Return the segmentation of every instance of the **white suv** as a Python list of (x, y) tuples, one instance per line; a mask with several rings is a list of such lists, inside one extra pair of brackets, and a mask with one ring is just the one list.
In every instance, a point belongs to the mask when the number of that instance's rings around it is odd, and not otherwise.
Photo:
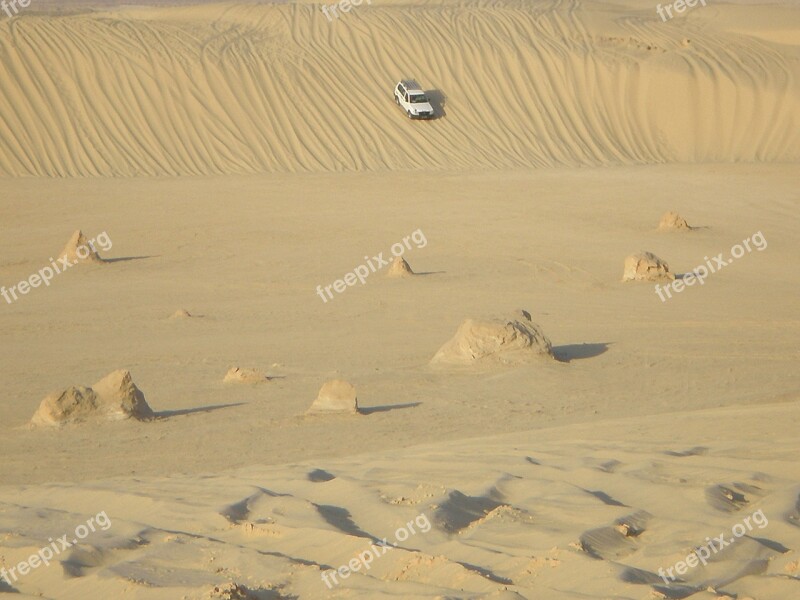
[(416, 81), (412, 80), (401, 80), (395, 88), (394, 93), (396, 103), (406, 112), (409, 118), (433, 118), (435, 115), (433, 108), (424, 92)]

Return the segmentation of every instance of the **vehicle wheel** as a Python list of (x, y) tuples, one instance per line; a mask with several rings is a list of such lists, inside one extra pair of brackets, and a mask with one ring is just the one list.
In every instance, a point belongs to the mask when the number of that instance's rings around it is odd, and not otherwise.
[(397, 96), (394, 96), (395, 102), (398, 105), (400, 105), (400, 102)]
[(412, 115), (411, 111), (409, 111), (411, 110), (407, 111), (408, 118), (411, 119), (413, 118)]

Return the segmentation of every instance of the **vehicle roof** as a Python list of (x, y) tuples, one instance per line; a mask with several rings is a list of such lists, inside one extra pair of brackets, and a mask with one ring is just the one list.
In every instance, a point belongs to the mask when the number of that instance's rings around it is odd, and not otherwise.
[(423, 91), (419, 83), (412, 79), (405, 80), (401, 80), (400, 82), (406, 90), (406, 91), (410, 92), (414, 91), (415, 92), (423, 92)]

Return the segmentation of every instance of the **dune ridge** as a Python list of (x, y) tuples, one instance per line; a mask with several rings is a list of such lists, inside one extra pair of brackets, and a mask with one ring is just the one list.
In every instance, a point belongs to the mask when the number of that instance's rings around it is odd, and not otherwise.
[[(751, 30), (745, 15), (731, 9), (724, 21), (714, 18), (725, 6), (693, 12), (691, 19), (662, 23), (645, 7), (611, 11), (600, 4), (576, 3), (446, 3), (362, 5), (330, 24), (315, 4), (244, 5), (234, 4), (163, 8), (141, 7), (56, 16), (31, 13), (0, 22), (0, 176), (132, 176), (417, 169), (505, 168), (677, 162), (792, 161), (800, 159), (800, 110), (798, 46), (768, 41), (768, 33)], [(395, 78), (417, 76), (445, 117), (431, 122), (409, 122), (390, 99)], [(779, 16), (784, 7), (760, 7)]]

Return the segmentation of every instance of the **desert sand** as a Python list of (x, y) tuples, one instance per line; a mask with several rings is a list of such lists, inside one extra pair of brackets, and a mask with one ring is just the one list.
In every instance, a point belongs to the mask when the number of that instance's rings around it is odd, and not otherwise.
[[(33, 1), (17, 18), (0, 18), (0, 295), (0, 466), (0, 594), (14, 598), (93, 599), (595, 599), (790, 600), (800, 597), (800, 317), (800, 192), (800, 10), (795, 2), (699, 5), (664, 23), (649, 2), (377, 2), (355, 6), (332, 23), (310, 2), (242, 3), (64, 2)], [(410, 122), (391, 100), (394, 81), (413, 75), (428, 89), (440, 118)], [(34, 286), (21, 283), (75, 255), (75, 247), (107, 231), (108, 246)], [(627, 257), (647, 251), (669, 265), (669, 272), (622, 282)], [(730, 543), (703, 563), (676, 571), (721, 534)], [(341, 280), (346, 290), (323, 301), (315, 289)], [(342, 275), (385, 259), (362, 283)], [(698, 281), (698, 270), (716, 257), (727, 262)], [(399, 243), (413, 231), (424, 232), (425, 244)]]

